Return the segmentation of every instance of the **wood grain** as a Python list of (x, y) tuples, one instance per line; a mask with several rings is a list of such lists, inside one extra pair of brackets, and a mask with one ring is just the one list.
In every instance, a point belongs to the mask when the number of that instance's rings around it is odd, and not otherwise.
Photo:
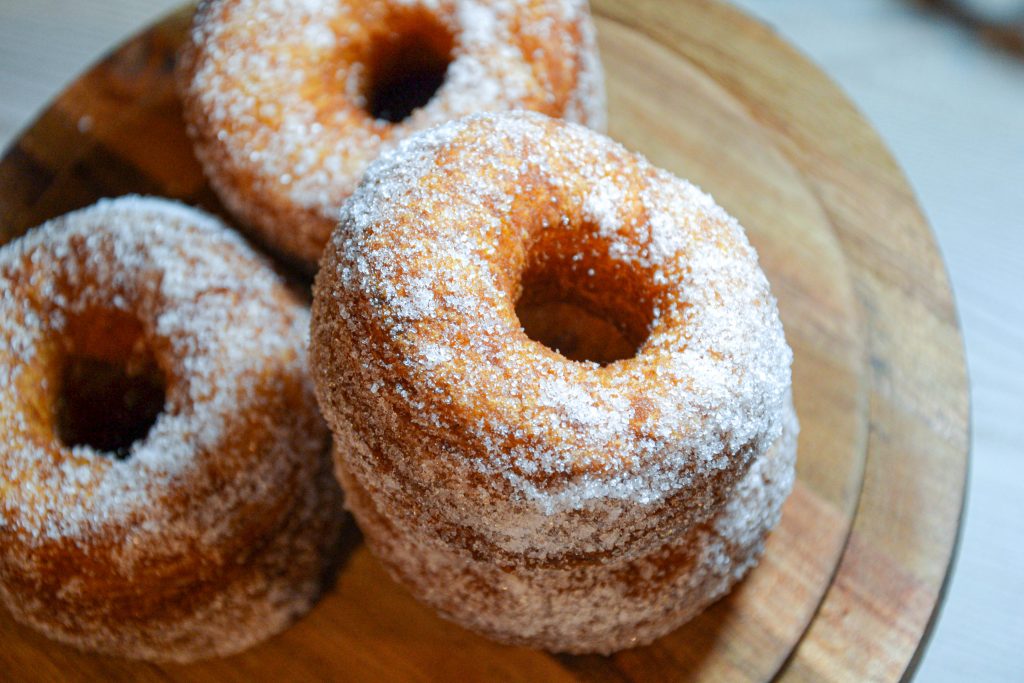
[(911, 673), (942, 595), (962, 513), (968, 449), (968, 395), (962, 343), (946, 274), (929, 230), (900, 171), (872, 129), (828, 79), (766, 28), (724, 5), (688, 3), (673, 5), (648, 1), (623, 6), (600, 2), (601, 10), (673, 48), (744, 102), (784, 155), (794, 163), (824, 204), (848, 262), (869, 335), (870, 383), (868, 466), (852, 538), (835, 580), (813, 624), (782, 674), (793, 680), (892, 680)]
[[(871, 673), (890, 680), (904, 673), (920, 643), (946, 573), (962, 500), (963, 470), (966, 461), (963, 362), (947, 286), (928, 231), (900, 175), (871, 131), (827, 80), (762, 27), (732, 10), (704, 3), (618, 3), (595, 2), (609, 89), (612, 136), (663, 166), (700, 183), (745, 224), (775, 291), (795, 356), (795, 396), (802, 423), (798, 483), (761, 565), (734, 593), (692, 623), (648, 647), (610, 657), (558, 657), (494, 644), (440, 620), (392, 584), (350, 528), (347, 559), (333, 591), (310, 615), (284, 634), (240, 656), (187, 667), (160, 667), (80, 654), (0, 618), (0, 669), (24, 674), (141, 679), (239, 680), (265, 676), (355, 680), (459, 678), (525, 680), (674, 678), (686, 674), (718, 680), (765, 680), (775, 676), (860, 680)], [(187, 145), (171, 81), (174, 53), (189, 19), (186, 9), (130, 42), (74, 83), (19, 139), (0, 163), (0, 234), (5, 240), (46, 219), (103, 197), (139, 191), (176, 197), (221, 213)], [(922, 460), (931, 448), (943, 467)]]

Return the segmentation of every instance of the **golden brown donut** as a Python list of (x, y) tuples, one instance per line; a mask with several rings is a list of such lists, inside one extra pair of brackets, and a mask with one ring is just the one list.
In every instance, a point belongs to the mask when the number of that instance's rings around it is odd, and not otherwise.
[(685, 623), (722, 596), (755, 565), (763, 550), (765, 536), (779, 522), (781, 507), (793, 486), (797, 424), (790, 405), (782, 435), (766, 453), (756, 459), (712, 519), (692, 527), (640, 557), (612, 557), (603, 563), (566, 563), (560, 566), (507, 568), (491, 559), (473, 556), (420, 529), (405, 527), (401, 517), (382, 515), (374, 502), (383, 498), (378, 491), (370, 494), (346, 469), (347, 458), (336, 452), (337, 472), (347, 493), (346, 502), (363, 530), (367, 543), (395, 580), (409, 587), (413, 594), (451, 620), (499, 641), (562, 652), (610, 654), (621, 649), (644, 645)]
[(586, 0), (409, 0), (207, 0), (201, 3), (181, 57), (179, 79), (185, 114), (200, 162), (225, 205), (269, 246), (312, 271), (337, 220), (339, 206), (354, 189), (367, 165), (386, 149), (415, 132), (476, 111), (530, 109), (603, 129), (604, 123), (604, 90), (593, 28)]
[[(766, 455), (791, 420), (790, 359), (774, 299), (741, 227), (706, 195), (593, 131), (532, 113), (474, 115), (412, 137), (372, 165), (343, 212), (316, 279), (310, 358), (321, 407), (334, 434), (336, 467), (370, 544), (413, 592), (459, 622), (499, 638), (557, 650), (605, 652), (662, 634), (719, 594), (748, 568), (791, 483), (793, 448), (783, 444), (772, 459)], [(628, 566), (648, 566), (654, 557), (691, 553), (708, 545), (699, 530), (731, 519), (730, 504), (750, 515), (749, 538), (726, 537), (737, 549), (716, 588), (684, 594), (680, 586), (710, 568), (701, 560), (678, 581), (651, 582), (647, 609), (629, 612), (613, 594), (603, 608), (579, 591), (563, 601), (567, 572), (610, 590)], [(573, 307), (617, 333), (629, 351), (616, 357), (572, 359), (552, 348), (559, 307)], [(492, 576), (487, 568), (499, 568), (518, 582), (522, 607), (470, 616), (487, 602), (468, 598), (473, 581), (456, 582), (453, 575)], [(543, 611), (556, 604), (592, 615), (562, 624)], [(442, 558), (429, 570), (409, 559), (428, 550)], [(774, 467), (770, 483), (747, 480), (749, 471)], [(751, 486), (768, 493), (745, 496)], [(686, 599), (667, 610), (665, 600)], [(549, 625), (535, 633), (529, 623)]]
[(237, 652), (277, 632), (308, 610), (319, 594), (339, 532), (342, 505), (327, 451), (329, 436), (318, 413), (306, 361), (307, 312), (265, 262), (216, 219), (177, 202), (126, 196), (57, 218), (0, 249), (0, 589), (0, 599), (17, 619), (56, 639), (88, 650), (134, 658), (182, 661)]

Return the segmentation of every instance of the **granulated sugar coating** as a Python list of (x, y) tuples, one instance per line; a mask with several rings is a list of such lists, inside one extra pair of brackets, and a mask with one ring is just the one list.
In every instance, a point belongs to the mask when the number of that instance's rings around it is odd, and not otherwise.
[[(336, 222), (338, 209), (375, 157), (412, 133), (473, 112), (529, 109), (603, 129), (605, 118), (603, 80), (587, 0), (210, 0), (201, 3), (181, 59), (179, 78), (185, 113), (198, 156), (213, 186), (227, 207), (273, 248), (312, 270)], [(425, 101), (392, 102), (387, 112), (378, 105), (417, 91)]]
[[(319, 400), (334, 434), (336, 467), (370, 543), (412, 592), (461, 623), (502, 639), (558, 650), (607, 652), (654, 638), (681, 623), (728, 588), (751, 566), (790, 486), (797, 428), (790, 401), (790, 354), (774, 300), (741, 227), (699, 189), (656, 168), (597, 133), (530, 112), (472, 115), (413, 137), (374, 163), (348, 203), (326, 251), (315, 288), (311, 357)], [(636, 346), (635, 356), (603, 365), (570, 359), (527, 336), (516, 315), (516, 303), (569, 302), (614, 323)], [(506, 609), (489, 608), (497, 568), (516, 601)]]
[(338, 472), (347, 492), (346, 503), (353, 512), (373, 552), (382, 560), (392, 576), (447, 618), (499, 641), (560, 652), (609, 654), (625, 648), (644, 645), (685, 623), (724, 594), (754, 566), (763, 551), (765, 535), (779, 522), (781, 507), (793, 486), (797, 422), (789, 406), (782, 436), (769, 451), (757, 458), (713, 519), (684, 531), (643, 556), (631, 558), (613, 557), (600, 564), (583, 563), (549, 567), (516, 567), (511, 570), (465, 552), (416, 527), (406, 527), (402, 519), (384, 514), (376, 507), (377, 492), (364, 490), (361, 483), (345, 470), (346, 457), (337, 457)]
[[(189, 207), (159, 199), (127, 197), (101, 203), (44, 224), (0, 251), (0, 472), (0, 597), (17, 619), (52, 637), (86, 649), (135, 658), (183, 661), (236, 652), (278, 631), (307, 610), (317, 596), (340, 528), (340, 493), (330, 476), (327, 430), (317, 412), (306, 359), (308, 315), (266, 263), (217, 220)], [(65, 444), (59, 434), (56, 406), (75, 400), (74, 389), (62, 388), (61, 375), (70, 358), (82, 356), (131, 367), (148, 354), (166, 383), (164, 406), (145, 436), (131, 444), (122, 460), (83, 444)], [(88, 406), (101, 420), (106, 407)]]

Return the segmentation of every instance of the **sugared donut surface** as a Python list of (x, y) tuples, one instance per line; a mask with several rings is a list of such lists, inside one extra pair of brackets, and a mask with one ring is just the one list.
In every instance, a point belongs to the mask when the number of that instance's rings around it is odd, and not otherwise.
[(201, 3), (180, 60), (179, 79), (185, 114), (196, 150), (211, 183), (229, 209), (274, 249), (312, 271), (337, 219), (338, 207), (354, 189), (367, 165), (385, 150), (412, 133), (473, 112), (518, 109), (534, 110), (599, 128), (604, 127), (604, 91), (594, 32), (585, 0), (208, 0)]
[(135, 658), (182, 661), (236, 652), (284, 628), (312, 605), (330, 564), (340, 522), (340, 493), (330, 474), (327, 431), (317, 411), (306, 360), (307, 313), (269, 266), (216, 219), (180, 204), (158, 199), (128, 197), (107, 201), (51, 221), (0, 249), (0, 592), (0, 598), (17, 619), (54, 638), (89, 650)]
[(763, 551), (765, 535), (780, 521), (781, 507), (793, 485), (796, 450), (797, 423), (789, 405), (782, 435), (766, 453), (758, 457), (710, 521), (695, 525), (639, 557), (611, 557), (605, 563), (507, 569), (491, 559), (470, 555), (377, 508), (381, 492), (367, 489), (346, 470), (347, 458), (336, 454), (338, 474), (347, 492), (346, 503), (356, 518), (372, 551), (382, 560), (391, 575), (445, 617), (499, 641), (560, 652), (609, 654), (622, 649), (645, 645), (685, 623), (722, 596), (754, 566)]
[[(328, 244), (315, 287), (311, 358), (320, 404), (336, 438), (336, 464), (360, 520), (385, 519), (393, 532), (371, 520), (363, 529), (406, 586), (463, 623), (508, 640), (573, 651), (604, 651), (626, 646), (630, 623), (590, 627), (545, 634), (520, 630), (560, 590), (551, 573), (585, 570), (592, 583), (611, 586), (625, 565), (697, 543), (695, 530), (720, 519), (752, 470), (762, 467), (790, 418), (790, 354), (770, 289), (741, 227), (704, 193), (590, 130), (530, 112), (474, 115), (410, 138), (376, 162), (343, 210), (341, 223)], [(451, 556), (441, 563), (473, 573), (493, 565), (521, 580), (526, 610), (504, 627), (470, 619), (444, 599), (456, 590), (414, 578), (408, 559), (419, 543)], [(571, 306), (615, 329), (631, 352), (616, 358), (572, 360), (529, 335), (531, 311)], [(756, 496), (739, 504), (754, 520), (756, 542), (724, 539), (742, 545), (730, 582), (745, 571), (778, 506)], [(672, 609), (673, 619), (633, 613), (632, 627), (658, 622), (658, 634), (707, 601), (705, 596)], [(781, 481), (772, 496), (785, 497), (793, 455), (786, 446), (772, 481)], [(650, 600), (651, 609), (678, 594), (665, 587)]]

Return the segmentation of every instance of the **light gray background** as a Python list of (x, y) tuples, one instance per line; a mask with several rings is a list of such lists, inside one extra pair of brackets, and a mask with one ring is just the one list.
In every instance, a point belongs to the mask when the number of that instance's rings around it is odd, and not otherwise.
[[(1004, 56), (959, 28), (905, 0), (738, 0), (738, 5), (772, 25), (830, 74), (877, 127), (908, 175), (933, 226), (950, 271), (963, 323), (973, 394), (973, 452), (966, 524), (949, 595), (917, 679), (923, 681), (1024, 681), (1024, 372), (1024, 60)], [(110, 47), (180, 3), (175, 0), (0, 0), (0, 147), (4, 147), (62, 87)]]

